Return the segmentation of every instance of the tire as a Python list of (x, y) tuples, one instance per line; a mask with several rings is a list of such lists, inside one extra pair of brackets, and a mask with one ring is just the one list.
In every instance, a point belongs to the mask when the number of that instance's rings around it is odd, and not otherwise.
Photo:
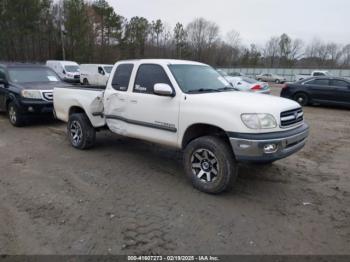
[(264, 81), (260, 78), (256, 79), (260, 82), (262, 82)]
[(85, 86), (89, 85), (89, 81), (85, 78), (83, 80), (83, 85), (87, 85)]
[(185, 149), (184, 156), (184, 164), (185, 172), (189, 179), (191, 180), (193, 187), (203, 192), (211, 194), (218, 194), (230, 189), (230, 188), (237, 177), (237, 164), (231, 149), (227, 143), (218, 137), (210, 136), (204, 136), (196, 139), (189, 143)]
[(302, 106), (307, 106), (309, 104), (309, 100), (310, 100), (308, 95), (305, 93), (298, 93), (293, 96), (293, 99), (297, 102)]
[(16, 127), (20, 127), (24, 126), (25, 122), (25, 118), (21, 112), (19, 110), (17, 106), (14, 102), (10, 102), (8, 105), (7, 110), (9, 120), (12, 125)]
[(280, 84), (282, 82), (278, 79), (276, 79), (275, 82), (276, 84)]
[(76, 114), (72, 114), (69, 119), (68, 126), (68, 135), (71, 145), (75, 148), (82, 150), (88, 149), (94, 146), (96, 138), (96, 131), (92, 125), (91, 125), (90, 121), (86, 115), (86, 114), (82, 113), (78, 113)]

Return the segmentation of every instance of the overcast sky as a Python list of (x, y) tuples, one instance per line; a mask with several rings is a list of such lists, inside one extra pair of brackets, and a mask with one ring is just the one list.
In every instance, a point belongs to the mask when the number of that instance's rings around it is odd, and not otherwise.
[(127, 18), (135, 16), (143, 16), (150, 20), (154, 20), (159, 18), (165, 21), (172, 27), (178, 22), (186, 24), (197, 17), (202, 17), (215, 22), (220, 26), (222, 36), (232, 29), (240, 32), (243, 42), (247, 44), (254, 42), (260, 45), (267, 41), (271, 36), (286, 33), (294, 38), (300, 38), (307, 42), (312, 41), (315, 37), (327, 41), (334, 41), (343, 44), (350, 43), (350, 0), (215, 0), (107, 0), (115, 9), (117, 13), (122, 15)]

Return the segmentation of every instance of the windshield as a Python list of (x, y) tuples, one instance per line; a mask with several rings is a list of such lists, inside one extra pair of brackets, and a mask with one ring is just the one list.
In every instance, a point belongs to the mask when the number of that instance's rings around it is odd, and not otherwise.
[(79, 72), (79, 67), (75, 65), (71, 65), (69, 66), (65, 66), (65, 71), (72, 73)]
[(59, 78), (52, 70), (44, 68), (10, 68), (8, 71), (10, 80), (15, 83), (21, 83), (40, 82), (60, 82)]
[(223, 89), (231, 87), (230, 83), (215, 70), (209, 66), (201, 65), (190, 65), (179, 64), (175, 65), (168, 65), (177, 82), (182, 91), (186, 93), (201, 92), (205, 92), (220, 91)]
[(106, 73), (110, 74), (113, 68), (112, 66), (105, 66), (104, 69)]
[(225, 77), (228, 76), (229, 76), (226, 72), (220, 69), (216, 71), (221, 75)]

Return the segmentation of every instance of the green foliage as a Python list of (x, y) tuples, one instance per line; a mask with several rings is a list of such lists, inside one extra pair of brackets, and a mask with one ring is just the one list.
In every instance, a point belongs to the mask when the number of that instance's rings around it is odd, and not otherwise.
[(146, 42), (149, 32), (150, 27), (149, 23), (147, 19), (142, 17), (134, 17), (126, 24), (125, 29), (125, 36), (123, 40), (124, 46), (124, 50), (127, 50), (130, 58), (134, 58), (138, 57), (142, 58), (145, 54), (145, 46)]

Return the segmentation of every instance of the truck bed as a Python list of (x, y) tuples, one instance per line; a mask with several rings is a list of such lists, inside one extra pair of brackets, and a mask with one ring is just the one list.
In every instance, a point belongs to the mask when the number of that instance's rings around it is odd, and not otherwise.
[(53, 99), (55, 114), (56, 118), (64, 122), (68, 122), (70, 113), (76, 111), (84, 111), (90, 120), (94, 127), (100, 127), (105, 126), (106, 123), (103, 114), (104, 109), (103, 106), (103, 98), (105, 87), (103, 86), (83, 86), (78, 85), (74, 86), (60, 88), (55, 88), (53, 94)]

